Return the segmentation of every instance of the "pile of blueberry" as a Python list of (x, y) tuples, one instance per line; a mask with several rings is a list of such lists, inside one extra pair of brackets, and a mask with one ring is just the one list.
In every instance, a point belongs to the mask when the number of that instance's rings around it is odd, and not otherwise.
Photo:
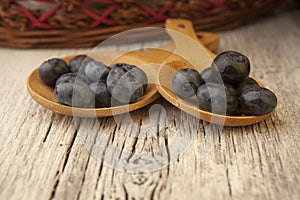
[(260, 87), (258, 83), (249, 76), (250, 70), (250, 63), (248, 58), (244, 55), (238, 52), (232, 51), (227, 51), (218, 55), (214, 60), (211, 67), (207, 68), (200, 73), (193, 69), (187, 68), (179, 70), (172, 79), (172, 89), (177, 96), (183, 99), (187, 99), (196, 96), (197, 101), (201, 109), (214, 113), (224, 115), (255, 115), (255, 116), (267, 114), (273, 111), (277, 104), (277, 99), (273, 92), (268, 89)]
[(103, 107), (111, 107), (113, 102), (113, 106), (137, 102), (145, 93), (147, 88), (148, 80), (145, 72), (136, 66), (123, 63), (114, 64), (110, 67), (106, 66), (104, 63), (96, 61), (92, 58), (85, 55), (78, 55), (70, 60), (69, 65), (63, 60), (58, 58), (54, 58), (44, 62), (39, 68), (39, 76), (44, 83), (55, 88), (55, 96), (60, 103), (70, 106), (87, 108), (96, 107), (96, 108)]

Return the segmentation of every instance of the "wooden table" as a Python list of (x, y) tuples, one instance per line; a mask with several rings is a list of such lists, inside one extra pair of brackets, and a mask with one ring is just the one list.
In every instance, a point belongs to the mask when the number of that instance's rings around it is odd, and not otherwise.
[[(164, 199), (242, 199), (300, 199), (299, 179), (300, 169), (300, 133), (299, 116), (300, 38), (300, 14), (298, 10), (290, 13), (276, 15), (237, 29), (220, 33), (221, 39), (220, 51), (232, 49), (245, 53), (252, 62), (252, 74), (277, 94), (279, 103), (275, 113), (268, 119), (260, 123), (244, 127), (225, 127), (220, 131), (216, 131), (214, 127), (181, 112), (161, 98), (147, 107), (132, 113), (133, 122), (108, 117), (97, 120), (82, 120), (77, 130), (72, 117), (68, 117), (57, 115), (43, 108), (31, 99), (26, 89), (26, 78), (31, 71), (47, 58), (56, 57), (85, 52), (90, 49), (34, 50), (21, 50), (0, 48), (1, 83), (0, 90), (0, 199)], [(103, 50), (109, 51), (128, 48), (125, 46), (115, 46)]]

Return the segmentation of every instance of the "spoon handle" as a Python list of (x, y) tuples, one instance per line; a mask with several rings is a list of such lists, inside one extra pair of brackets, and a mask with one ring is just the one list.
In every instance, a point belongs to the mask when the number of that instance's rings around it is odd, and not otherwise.
[(191, 21), (182, 19), (167, 19), (165, 26), (169, 35), (172, 39), (175, 45), (175, 49), (174, 53), (181, 56), (187, 60), (201, 71), (205, 68), (210, 66), (215, 55), (207, 48), (200, 42), (195, 32)]
[[(191, 21), (182, 19), (167, 19), (166, 24), (167, 25), (165, 25), (167, 29), (171, 29), (172, 30), (177, 31), (186, 35), (197, 41), (198, 41), (198, 38), (195, 32), (192, 24)], [(174, 37), (175, 41), (176, 41), (177, 37)], [(171, 38), (173, 36), (172, 34)]]

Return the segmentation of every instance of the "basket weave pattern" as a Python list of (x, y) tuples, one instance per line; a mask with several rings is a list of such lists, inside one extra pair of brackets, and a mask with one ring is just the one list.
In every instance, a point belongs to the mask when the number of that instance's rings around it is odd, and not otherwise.
[[(144, 0), (140, 1), (136, 0), (33, 0), (29, 1), (21, 0), (1, 0), (0, 5), (0, 45), (25, 48), (34, 47), (82, 47), (91, 46), (100, 41), (118, 32), (136, 27), (140, 27), (148, 25), (155, 26), (162, 26), (164, 21), (168, 18), (182, 18), (191, 19), (195, 26), (196, 30), (206, 30), (215, 31), (227, 29), (237, 26), (245, 21), (261, 15), (266, 14), (278, 6), (284, 0), (182, 0), (150, 1)], [(71, 33), (80, 36), (86, 37), (85, 42), (79, 43), (70, 42), (75, 36), (66, 37)], [(54, 35), (61, 38), (61, 43), (57, 45), (57, 40), (53, 39)], [(28, 40), (29, 36), (35, 36), (37, 40)], [(17, 41), (10, 42), (11, 39), (17, 39)], [(87, 35), (90, 35), (90, 41), (88, 41)]]

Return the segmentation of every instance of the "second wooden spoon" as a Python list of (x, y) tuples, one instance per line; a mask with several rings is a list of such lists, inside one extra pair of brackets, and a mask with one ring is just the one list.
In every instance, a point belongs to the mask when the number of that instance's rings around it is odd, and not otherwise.
[[(173, 76), (179, 70), (185, 68), (192, 68), (197, 70), (200, 72), (205, 68), (210, 66), (215, 55), (199, 42), (195, 33), (191, 22), (187, 20), (175, 20), (169, 19), (166, 23), (166, 28), (169, 29), (168, 34), (171, 36), (176, 47), (172, 55), (166, 60), (162, 64), (158, 72), (157, 81), (158, 81), (157, 88), (160, 94), (168, 101), (172, 104), (185, 112), (203, 120), (216, 124), (227, 126), (243, 126), (253, 124), (263, 120), (269, 117), (271, 113), (261, 116), (229, 116), (219, 115), (199, 109), (195, 99), (191, 99), (190, 101), (186, 101), (179, 98), (174, 94), (171, 88)], [(262, 87), (264, 86), (258, 82)]]

